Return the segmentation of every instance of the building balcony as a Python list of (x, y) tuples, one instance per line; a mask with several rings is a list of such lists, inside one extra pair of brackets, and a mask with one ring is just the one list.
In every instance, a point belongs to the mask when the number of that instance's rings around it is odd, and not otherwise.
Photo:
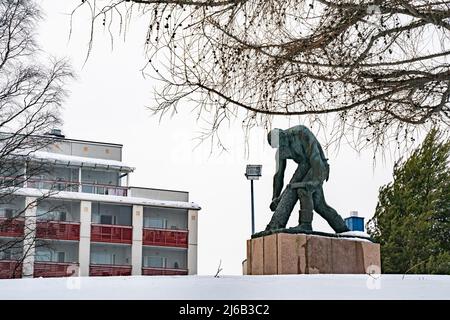
[(126, 197), (128, 193), (128, 189), (127, 187), (115, 186), (103, 184), (81, 183), (81, 192), (86, 193), (90, 193), (104, 195), (109, 195), (122, 196)]
[(78, 263), (70, 263), (48, 262), (34, 262), (34, 272), (33, 277), (68, 277), (73, 275), (77, 275)]
[(0, 236), (5, 237), (22, 237), (24, 234), (24, 220), (22, 219), (16, 219), (0, 218)]
[(10, 260), (0, 260), (0, 279), (2, 279), (21, 278), (22, 272), (22, 266), (20, 261)]
[(32, 188), (48, 190), (69, 191), (74, 192), (78, 192), (79, 190), (79, 182), (75, 181), (55, 180), (34, 179), (30, 178), (27, 182), (27, 187)]
[(15, 188), (19, 187), (23, 187), (25, 180), (26, 179), (22, 176), (0, 176), (0, 184), (2, 187), (3, 188), (11, 187)]
[(42, 239), (70, 240), (78, 241), (80, 238), (80, 223), (71, 222), (53, 221), (38, 221), (37, 224), (36, 237)]
[(27, 182), (27, 187), (39, 189), (78, 192), (97, 194), (104, 195), (127, 196), (128, 192), (128, 188), (126, 187), (111, 185), (90, 183), (74, 181), (56, 180), (29, 179)]
[(90, 267), (89, 275), (92, 276), (129, 276), (131, 275), (132, 267), (128, 265), (109, 265), (91, 264)]
[(91, 224), (91, 241), (96, 242), (118, 243), (127, 244), (132, 244), (132, 227), (130, 226), (111, 225), (101, 224)]
[(159, 229), (152, 228), (143, 228), (143, 245), (160, 246), (174, 247), (187, 248), (188, 246), (188, 231), (186, 230)]
[(146, 267), (142, 268), (142, 275), (150, 276), (169, 275), (187, 275), (189, 270), (185, 269), (179, 269), (161, 268), (149, 267)]

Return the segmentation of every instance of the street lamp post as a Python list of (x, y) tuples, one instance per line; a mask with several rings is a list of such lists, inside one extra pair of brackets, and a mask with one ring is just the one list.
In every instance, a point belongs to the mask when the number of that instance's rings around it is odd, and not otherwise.
[(252, 234), (256, 233), (255, 232), (255, 227), (254, 206), (254, 191), (253, 180), (258, 180), (260, 176), (261, 178), (262, 165), (247, 165), (246, 167), (246, 171), (245, 175), (247, 179), (251, 181), (251, 218)]

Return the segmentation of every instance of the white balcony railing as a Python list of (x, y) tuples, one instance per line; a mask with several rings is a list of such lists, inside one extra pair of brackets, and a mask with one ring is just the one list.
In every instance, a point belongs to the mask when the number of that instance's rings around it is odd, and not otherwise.
[(27, 187), (40, 189), (51, 190), (65, 191), (89, 193), (105, 195), (127, 196), (128, 192), (128, 188), (126, 187), (111, 185), (95, 183), (90, 183), (73, 181), (57, 180), (30, 179), (29, 179), (27, 182)]

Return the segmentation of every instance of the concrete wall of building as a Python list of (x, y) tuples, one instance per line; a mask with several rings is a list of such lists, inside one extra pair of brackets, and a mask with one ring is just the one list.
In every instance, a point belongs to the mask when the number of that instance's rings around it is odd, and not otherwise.
[(37, 220), (60, 220), (65, 215), (60, 213), (65, 213), (66, 221), (71, 222), (80, 222), (80, 201), (76, 201), (58, 200), (54, 199), (48, 200), (39, 201), (37, 209)]
[(80, 206), (80, 230), (79, 253), (79, 276), (89, 276), (90, 255), (91, 223), (91, 202), (85, 201), (81, 201)]
[[(92, 223), (101, 224), (101, 215), (114, 216), (113, 220), (113, 224), (131, 226), (132, 224), (132, 205), (116, 205), (96, 202), (92, 202)], [(116, 223), (114, 223), (115, 219)]]
[(25, 230), (23, 242), (23, 251), (24, 257), (22, 261), (22, 277), (28, 278), (29, 277), (33, 277), (34, 270), (35, 252), (36, 226), (36, 198), (30, 197), (25, 197), (25, 207), (27, 208), (25, 211)]
[(198, 210), (188, 210), (188, 229), (189, 233), (188, 244), (188, 272), (191, 276), (197, 274), (198, 252)]
[(131, 250), (132, 258), (132, 275), (142, 275), (142, 255), (143, 233), (143, 206), (135, 205), (133, 207), (133, 217), (132, 221), (133, 225), (132, 246)]
[(120, 145), (83, 141), (65, 140), (61, 140), (56, 143), (48, 147), (46, 151), (62, 154), (93, 158), (116, 160), (121, 161), (122, 159), (122, 146)]
[[(187, 269), (187, 250), (183, 249), (162, 248), (152, 247), (144, 247), (142, 256), (143, 262), (143, 267), (157, 267), (176, 268), (183, 269)], [(159, 266), (158, 263), (160, 260), (164, 265)], [(157, 263), (152, 265), (152, 263), (157, 262)], [(149, 257), (153, 257), (150, 260)]]
[(138, 197), (151, 199), (158, 200), (180, 201), (189, 202), (189, 193), (187, 192), (171, 190), (167, 190), (147, 188), (131, 187), (130, 190), (130, 195), (133, 197)]
[(101, 244), (97, 243), (91, 243), (91, 256), (90, 258), (91, 264), (104, 264), (127, 265), (131, 265), (131, 246), (127, 245)]
[[(166, 224), (167, 229), (181, 229), (186, 230), (188, 226), (187, 227), (188, 214), (188, 210), (184, 209), (167, 208), (149, 207), (144, 207), (144, 227), (150, 228), (156, 226), (151, 223), (160, 222)], [(152, 221), (152, 219), (156, 219), (159, 221)], [(168, 222), (164, 222), (165, 219)]]

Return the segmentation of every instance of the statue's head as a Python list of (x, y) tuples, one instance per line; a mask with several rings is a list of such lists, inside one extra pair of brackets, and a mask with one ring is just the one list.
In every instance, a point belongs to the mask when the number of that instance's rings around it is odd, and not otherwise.
[(273, 148), (279, 148), (282, 143), (280, 143), (283, 138), (283, 130), (276, 128), (275, 128), (268, 133), (268, 141), (269, 145)]

